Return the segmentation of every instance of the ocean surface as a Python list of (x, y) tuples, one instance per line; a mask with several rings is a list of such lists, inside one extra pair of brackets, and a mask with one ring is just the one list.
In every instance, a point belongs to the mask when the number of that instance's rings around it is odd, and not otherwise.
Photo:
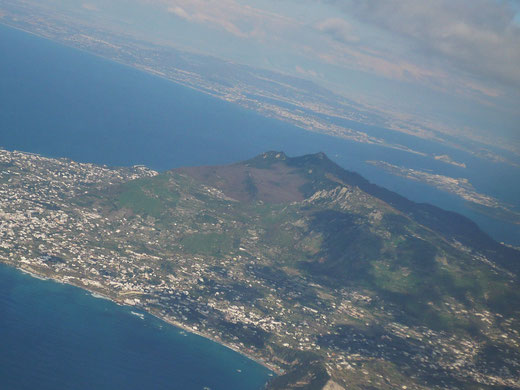
[[(520, 226), (503, 223), (474, 212), (459, 198), (423, 184), (390, 175), (364, 162), (368, 160), (380, 160), (417, 169), (430, 170), (449, 176), (469, 178), (478, 191), (491, 195), (520, 209), (520, 191), (519, 170), (506, 165), (487, 162), (455, 149), (447, 152), (454, 160), (466, 163), (466, 170), (410, 153), (313, 134), (279, 121), (265, 118), (252, 112), (134, 69), (16, 30), (0, 25), (0, 147), (38, 153), (51, 157), (66, 157), (79, 161), (118, 166), (142, 164), (161, 171), (181, 166), (228, 163), (249, 158), (268, 150), (284, 150), (289, 156), (322, 151), (345, 168), (358, 172), (371, 181), (395, 191), (415, 201), (426, 202), (469, 216), (497, 240), (520, 245)], [(268, 378), (268, 371), (263, 367), (217, 344), (193, 335), (182, 335), (179, 330), (149, 316), (142, 320), (126, 308), (93, 297), (79, 289), (33, 278), (6, 267), (0, 267), (0, 389), (50, 389), (63, 388), (86, 389), (204, 389), (260, 389)], [(439, 145), (381, 129), (349, 123), (353, 127), (427, 153), (447, 153)]]
[(59, 389), (90, 390), (141, 389), (202, 390), (257, 390), (262, 388), (269, 378), (269, 370), (237, 353), (216, 343), (173, 327), (145, 313), (143, 319), (132, 313), (135, 309), (119, 305), (107, 300), (93, 297), (90, 293), (75, 287), (37, 279), (4, 265), (0, 265), (0, 388), (7, 390), (55, 390)]
[(484, 161), (458, 149), (449, 149), (436, 143), (383, 129), (352, 122), (343, 123), (353, 128), (430, 154), (449, 154), (455, 161), (464, 162), (468, 168), (461, 168), (415, 154), (311, 133), (277, 120), (265, 118), (255, 113), (149, 74), (4, 26), (0, 27), (0, 147), (38, 153), (52, 157), (68, 157), (75, 160), (117, 166), (143, 164), (160, 171), (182, 166), (222, 164), (250, 158), (267, 150), (284, 150), (289, 156), (322, 151), (346, 169), (358, 172), (374, 183), (384, 186), (418, 202), (427, 202), (466, 215), (497, 240), (520, 245), (520, 226), (498, 221), (475, 212), (460, 198), (423, 184), (394, 176), (368, 164), (366, 160), (382, 160), (414, 169), (429, 170), (448, 176), (468, 178), (478, 191), (493, 196), (520, 211), (520, 169), (504, 164)]

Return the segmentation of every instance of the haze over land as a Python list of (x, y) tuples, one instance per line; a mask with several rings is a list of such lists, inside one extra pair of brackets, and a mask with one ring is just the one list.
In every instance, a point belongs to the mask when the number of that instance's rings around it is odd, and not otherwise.
[[(516, 64), (520, 62), (520, 30), (517, 1), (479, 0), (478, 5), (469, 0), (441, 1), (431, 5), (405, 1), (379, 1), (364, 5), (351, 1), (294, 1), (276, 2), (265, 0), (248, 3), (236, 0), (214, 2), (173, 0), (58, 1), (6, 0), (0, 5), (2, 21), (124, 62), (254, 108), (273, 116), (285, 118), (314, 131), (349, 134), (347, 130), (332, 127), (315, 114), (325, 114), (373, 123), (419, 136), (469, 148), (468, 139), (520, 153), (518, 102), (520, 98), (520, 75)], [(341, 96), (334, 96), (314, 85), (286, 76), (294, 75), (330, 89)], [(187, 50), (190, 54), (177, 52), (173, 49)], [(259, 69), (282, 73), (273, 74)]]

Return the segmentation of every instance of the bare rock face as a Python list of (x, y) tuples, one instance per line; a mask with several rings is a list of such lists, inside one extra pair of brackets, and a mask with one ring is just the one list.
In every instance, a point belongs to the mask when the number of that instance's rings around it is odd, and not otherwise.
[(322, 390), (346, 390), (341, 386), (339, 385), (335, 382), (331, 380), (330, 379)]

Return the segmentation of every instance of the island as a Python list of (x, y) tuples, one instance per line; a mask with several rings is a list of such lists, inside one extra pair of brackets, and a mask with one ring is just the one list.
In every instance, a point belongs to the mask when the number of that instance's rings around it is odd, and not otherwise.
[(429, 205), (414, 203), (334, 164), (323, 152), (293, 158), (275, 150), (232, 165), (178, 168), (160, 173), (142, 166), (115, 168), (0, 149), (0, 261), (34, 275), (64, 282), (150, 313), (170, 323), (224, 344), (271, 368), (277, 375), (266, 385), (268, 389), (520, 389), (520, 295), (518, 285), (520, 251), (495, 242), (465, 217)]
[(366, 161), (366, 163), (382, 169), (394, 175), (402, 177), (411, 180), (421, 182), (445, 192), (455, 195), (465, 200), (471, 208), (485, 215), (489, 215), (493, 218), (515, 224), (520, 224), (520, 213), (511, 209), (512, 207), (489, 195), (478, 192), (467, 178), (456, 178), (430, 172), (399, 166), (383, 161)]

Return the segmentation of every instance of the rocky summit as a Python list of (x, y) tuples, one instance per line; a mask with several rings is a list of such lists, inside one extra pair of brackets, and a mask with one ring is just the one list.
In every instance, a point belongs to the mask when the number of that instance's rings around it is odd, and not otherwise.
[(281, 152), (267, 152), (252, 159), (224, 166), (178, 168), (160, 174), (144, 167), (110, 168), (0, 149), (0, 262), (103, 294), (120, 303), (139, 307), (169, 322), (223, 343), (272, 368), (278, 374), (266, 385), (270, 389), (520, 389), (520, 297), (518, 279), (520, 251), (494, 241), (466, 217), (426, 204), (419, 204), (371, 183), (357, 174), (340, 168), (323, 153), (291, 158)]

